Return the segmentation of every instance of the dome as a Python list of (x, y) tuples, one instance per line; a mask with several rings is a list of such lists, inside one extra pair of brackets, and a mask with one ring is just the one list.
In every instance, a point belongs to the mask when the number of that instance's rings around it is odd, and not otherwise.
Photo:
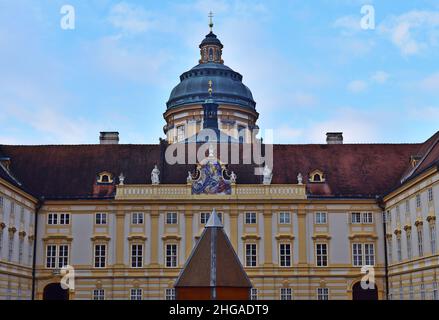
[(209, 97), (208, 88), (208, 83), (211, 79), (213, 91), (212, 97), (218, 104), (230, 104), (240, 106), (246, 108), (255, 109), (256, 104), (249, 88), (242, 83), (242, 75), (234, 71), (223, 64), (214, 62), (208, 62), (199, 64), (190, 70), (183, 73), (180, 77), (180, 82), (171, 92), (167, 105), (168, 109), (185, 105), (203, 103)]

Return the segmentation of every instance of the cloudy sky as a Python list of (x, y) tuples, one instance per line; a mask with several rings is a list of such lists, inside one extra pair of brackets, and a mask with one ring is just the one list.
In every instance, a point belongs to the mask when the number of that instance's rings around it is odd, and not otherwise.
[[(99, 131), (116, 130), (120, 132), (122, 143), (157, 143), (163, 132), (165, 104), (181, 73), (196, 65), (199, 57), (198, 45), (208, 31), (208, 11), (214, 11), (215, 32), (223, 43), (225, 64), (242, 74), (244, 83), (252, 90), (260, 114), (259, 125), (262, 129), (274, 129), (275, 143), (323, 143), (326, 131), (344, 131), (345, 142), (421, 142), (439, 130), (439, 0), (394, 1), (390, 0), (330, 0), (296, 1), (218, 0), (176, 1), (50, 0), (0, 0), (0, 144), (60, 144), (97, 143)], [(61, 17), (60, 8), (66, 4), (74, 5), (76, 17), (74, 30), (63, 30), (60, 25)], [(371, 4), (375, 10), (375, 29), (363, 30), (360, 24), (363, 4)]]

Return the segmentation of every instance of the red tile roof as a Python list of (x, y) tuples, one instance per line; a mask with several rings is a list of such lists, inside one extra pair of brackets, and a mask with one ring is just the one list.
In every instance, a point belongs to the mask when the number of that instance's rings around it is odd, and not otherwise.
[[(103, 171), (110, 171), (116, 178), (122, 171), (125, 176), (125, 184), (151, 184), (150, 174), (156, 163), (161, 171), (160, 178), (162, 184), (186, 184), (187, 172), (195, 170), (195, 165), (170, 165), (165, 162), (164, 155), (166, 146), (164, 143), (155, 145), (55, 145), (30, 146), (0, 145), (0, 154), (11, 158), (10, 170), (14, 177), (22, 183), (22, 188), (33, 195), (48, 198), (102, 198), (114, 196), (114, 186), (96, 187), (96, 175)], [(343, 197), (370, 198), (381, 195), (398, 186), (403, 175), (408, 169), (411, 155), (422, 153), (427, 154), (411, 176), (439, 161), (439, 132), (422, 144), (342, 144), (274, 145), (273, 184), (297, 184), (297, 173), (302, 173), (309, 196), (320, 197)], [(262, 184), (262, 176), (254, 175), (255, 165), (232, 164), (227, 167), (237, 173), (237, 184)], [(326, 179), (324, 183), (308, 183), (308, 174), (315, 169), (322, 170)], [(5, 173), (0, 171), (1, 177), (7, 179)]]

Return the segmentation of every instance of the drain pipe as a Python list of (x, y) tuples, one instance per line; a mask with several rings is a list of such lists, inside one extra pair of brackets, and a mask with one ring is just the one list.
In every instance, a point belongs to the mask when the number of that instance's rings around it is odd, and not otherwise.
[(383, 230), (384, 240), (384, 245), (385, 275), (385, 288), (386, 300), (388, 299), (389, 295), (389, 283), (388, 262), (388, 258), (387, 237), (387, 222), (386, 224), (387, 218), (385, 208), (385, 206), (381, 197), (377, 198), (378, 205), (382, 211)]
[(38, 215), (44, 203), (44, 196), (38, 200), (36, 207), (34, 219), (34, 233), (33, 250), (32, 271), (32, 285), (31, 300), (35, 300), (36, 275), (36, 256), (38, 233), (37, 235), (38, 225)]

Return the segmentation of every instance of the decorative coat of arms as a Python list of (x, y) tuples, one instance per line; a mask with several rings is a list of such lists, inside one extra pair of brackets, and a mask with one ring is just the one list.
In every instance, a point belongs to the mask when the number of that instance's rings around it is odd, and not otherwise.
[(236, 175), (232, 172), (230, 176), (231, 179), (225, 179), (224, 174), (226, 170), (225, 166), (216, 158), (209, 151), (209, 157), (205, 159), (198, 165), (197, 170), (198, 179), (189, 179), (188, 177), (188, 181), (192, 182), (192, 194), (216, 194), (231, 195), (231, 186), (236, 180)]

